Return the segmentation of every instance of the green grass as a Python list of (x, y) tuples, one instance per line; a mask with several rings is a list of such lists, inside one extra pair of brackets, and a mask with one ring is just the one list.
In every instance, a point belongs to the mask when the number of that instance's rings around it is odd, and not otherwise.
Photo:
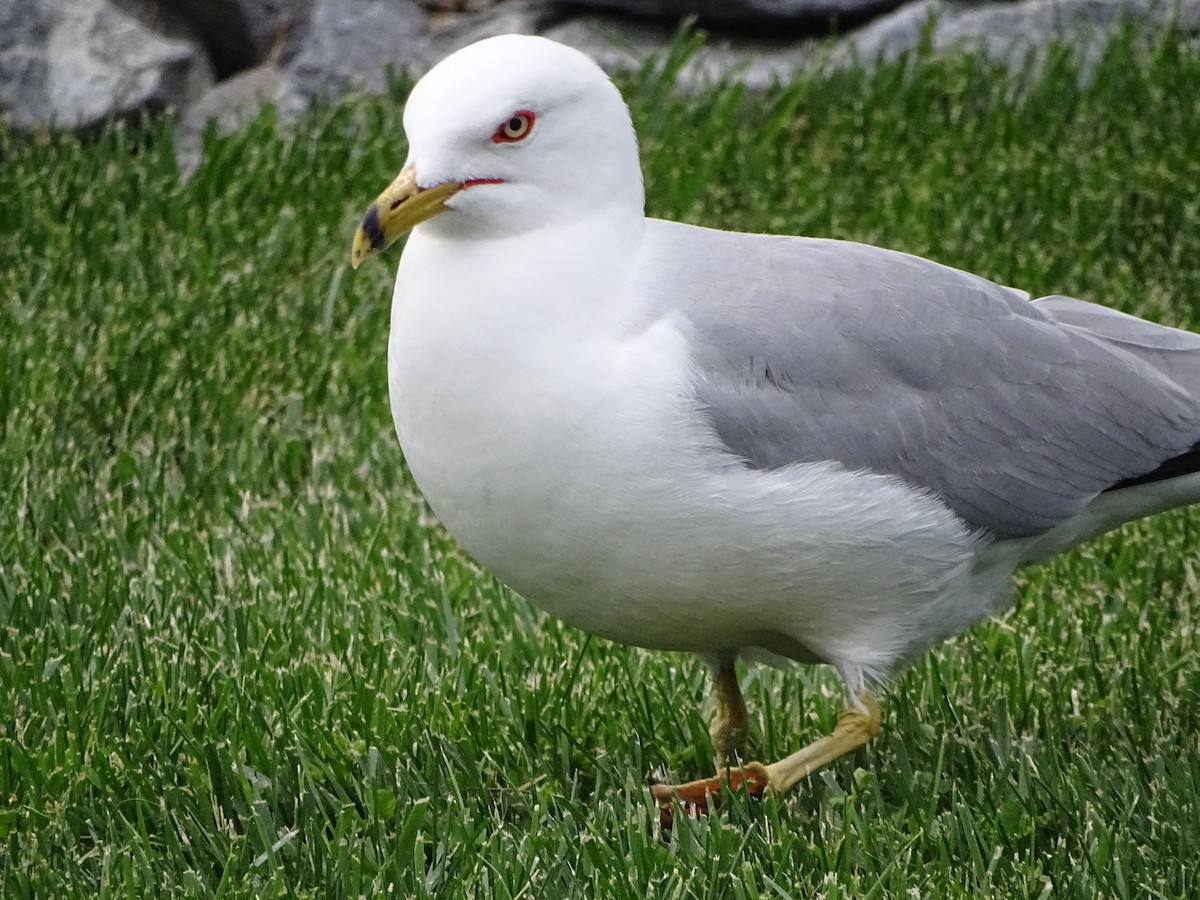
[[(262, 122), (240, 136), (213, 140), (194, 180), (180, 183), (165, 130), (111, 131), (95, 142), (0, 139), (0, 892), (4, 897), (735, 897), (1194, 897), (1200, 853), (1200, 515), (1183, 511), (1133, 526), (1025, 576), (1013, 613), (937, 648), (886, 693), (884, 735), (783, 800), (736, 801), (720, 816), (659, 836), (644, 778), (658, 768), (693, 778), (709, 771), (704, 672), (692, 658), (609, 645), (547, 620), (476, 567), (431, 520), (403, 466), (386, 410), (385, 347), (393, 253), (387, 263), (348, 272), (349, 241), (358, 215), (404, 157), (402, 92), (314, 112), (289, 144)], [(641, 132), (651, 213), (726, 227), (852, 237), (913, 251), (1042, 293), (1069, 292), (1183, 326), (1200, 326), (1200, 57), (1169, 41), (1145, 53), (1119, 46), (1082, 91), (1069, 60), (1055, 57), (1040, 78), (1015, 82), (973, 62), (922, 62), (798, 84), (757, 98), (729, 88), (692, 101), (672, 96), (651, 73), (624, 82)], [(747, 687), (761, 756), (779, 756), (831, 726), (841, 698), (827, 670), (753, 671)]]

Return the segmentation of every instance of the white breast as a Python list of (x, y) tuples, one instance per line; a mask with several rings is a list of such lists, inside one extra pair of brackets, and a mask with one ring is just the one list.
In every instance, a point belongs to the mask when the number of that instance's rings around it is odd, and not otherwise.
[[(522, 595), (572, 624), (615, 640), (654, 647), (707, 651), (752, 646), (836, 663), (852, 681), (863, 672), (885, 674), (893, 662), (987, 614), (996, 589), (971, 582), (976, 541), (941, 503), (888, 477), (817, 464), (768, 473), (751, 471), (721, 453), (689, 394), (691, 374), (684, 332), (671, 319), (639, 320), (635, 302), (611, 293), (612, 277), (582, 283), (609, 284), (607, 295), (566, 300), (534, 290), (536, 279), (521, 278), (537, 264), (499, 241), (447, 248), (417, 233), (406, 250), (394, 300), (389, 369), (393, 414), (409, 468), (434, 511), (463, 547)], [(562, 302), (594, 304), (590, 314), (559, 315)], [(485, 279), (486, 291), (472, 273), (507, 270), (515, 277)]]

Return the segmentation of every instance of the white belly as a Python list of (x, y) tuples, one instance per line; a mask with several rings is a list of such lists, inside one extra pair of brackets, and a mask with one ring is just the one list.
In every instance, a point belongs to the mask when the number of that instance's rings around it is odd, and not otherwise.
[(970, 597), (975, 541), (943, 505), (891, 478), (818, 464), (767, 473), (748, 470), (719, 453), (700, 413), (690, 406), (688, 360), (683, 336), (670, 320), (632, 329), (562, 327), (542, 310), (476, 303), (468, 316), (452, 296), (407, 298), (398, 285), (389, 353), (389, 382), (397, 431), (413, 476), (436, 514), (465, 549), (526, 598), (575, 626), (618, 641), (659, 648), (710, 651), (754, 646), (838, 664), (844, 673), (886, 673), (893, 662), (986, 615), (992, 597)]

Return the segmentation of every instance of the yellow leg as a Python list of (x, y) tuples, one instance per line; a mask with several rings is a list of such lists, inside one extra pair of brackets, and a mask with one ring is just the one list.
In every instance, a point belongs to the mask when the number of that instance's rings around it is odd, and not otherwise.
[(718, 772), (731, 764), (735, 765), (745, 758), (748, 729), (748, 711), (738, 682), (733, 658), (722, 659), (713, 673), (713, 683), (716, 702), (716, 710), (710, 729), (710, 736), (714, 752), (716, 768)]
[(737, 790), (744, 785), (752, 796), (760, 797), (767, 788), (777, 792), (786, 791), (820, 768), (864, 745), (881, 731), (881, 718), (879, 706), (873, 698), (863, 697), (859, 699), (860, 708), (850, 708), (842, 713), (832, 733), (815, 741), (802, 749), (779, 761), (765, 766), (758, 762), (750, 762), (736, 767), (720, 769), (715, 777), (677, 785), (654, 784), (650, 791), (660, 804), (660, 816), (663, 827), (670, 827), (673, 820), (672, 802), (677, 800), (692, 816), (706, 813), (710, 803), (716, 804), (722, 783), (727, 783), (731, 790)]
[(840, 716), (832, 733), (815, 741), (802, 749), (779, 761), (765, 767), (770, 788), (778, 792), (786, 791), (818, 769), (866, 744), (869, 740), (879, 734), (882, 728), (880, 709), (874, 698), (866, 697), (860, 699), (863, 709), (847, 709)]

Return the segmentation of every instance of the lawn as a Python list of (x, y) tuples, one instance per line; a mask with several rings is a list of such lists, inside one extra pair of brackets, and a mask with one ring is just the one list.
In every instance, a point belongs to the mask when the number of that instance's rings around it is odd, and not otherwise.
[[(388, 95), (315, 110), (288, 143), (263, 120), (241, 135), (212, 140), (193, 180), (179, 180), (166, 128), (114, 129), (92, 141), (0, 139), (0, 896), (16, 898), (151, 896), (294, 897), (1180, 897), (1200, 893), (1200, 512), (1177, 512), (1126, 528), (1022, 577), (1012, 612), (938, 647), (884, 694), (884, 734), (786, 798), (732, 801), (723, 814), (660, 834), (645, 780), (655, 770), (691, 778), (709, 773), (705, 671), (693, 658), (608, 644), (545, 618), (467, 559), (431, 517), (405, 470), (386, 406), (385, 348), (394, 253), (352, 274), (347, 263), (356, 218), (403, 162), (402, 85)], [(651, 214), (729, 228), (854, 238), (915, 252), (1039, 293), (1067, 293), (1200, 330), (1200, 55), (1170, 40), (1148, 50), (1118, 45), (1083, 89), (1068, 57), (1014, 79), (971, 60), (923, 61), (799, 83), (754, 97), (732, 88), (681, 99), (651, 72), (623, 80), (640, 131)], [(819, 669), (745, 671), (758, 754), (775, 759), (830, 727), (842, 701), (833, 674)]]

